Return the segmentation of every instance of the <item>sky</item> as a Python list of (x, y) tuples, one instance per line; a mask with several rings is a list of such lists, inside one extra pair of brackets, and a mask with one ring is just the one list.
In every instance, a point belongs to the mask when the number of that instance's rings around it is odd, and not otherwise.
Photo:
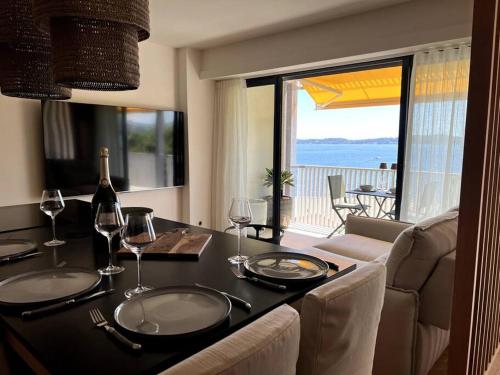
[(316, 110), (314, 102), (305, 90), (299, 90), (298, 95), (297, 118), (297, 139), (304, 139), (340, 138), (353, 139), (364, 139), (388, 137), (397, 137), (399, 132), (399, 105), (357, 108), (326, 110)]

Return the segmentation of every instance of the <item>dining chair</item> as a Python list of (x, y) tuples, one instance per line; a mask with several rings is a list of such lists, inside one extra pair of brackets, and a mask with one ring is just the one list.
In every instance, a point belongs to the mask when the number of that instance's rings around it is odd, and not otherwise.
[(386, 275), (386, 267), (381, 263), (373, 261), (355, 270), (348, 274), (319, 287), (306, 294), (303, 300), (301, 308), (301, 318), (300, 351), (297, 366), (297, 375), (323, 375), (332, 374), (371, 375), (372, 371), (377, 333), (384, 298)]
[(346, 191), (344, 179), (343, 175), (334, 175), (330, 176), (327, 176), (330, 195), (332, 208), (339, 218), (341, 222), (326, 238), (330, 238), (339, 230), (345, 226), (345, 219), (342, 215), (342, 210), (348, 210), (348, 213), (359, 215), (366, 211), (369, 206), (360, 204), (352, 203), (347, 202), (346, 195), (345, 191)]
[(296, 373), (296, 366), (299, 350), (300, 326), (300, 319), (296, 310), (287, 305), (282, 305), (257, 320), (218, 342), (161, 373), (160, 375), (255, 375), (271, 374), (276, 375), (292, 375)]

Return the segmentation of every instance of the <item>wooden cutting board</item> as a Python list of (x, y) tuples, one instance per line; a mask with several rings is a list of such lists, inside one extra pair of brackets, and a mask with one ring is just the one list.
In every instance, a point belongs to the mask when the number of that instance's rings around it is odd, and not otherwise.
[[(197, 260), (207, 246), (212, 236), (211, 234), (199, 233), (192, 233), (186, 232), (185, 228), (179, 228), (172, 231), (162, 233), (157, 236), (157, 240), (146, 248), (143, 253), (143, 258), (153, 258), (160, 259), (164, 258), (185, 259)], [(123, 247), (116, 254), (120, 256), (135, 257), (135, 255), (129, 250)]]

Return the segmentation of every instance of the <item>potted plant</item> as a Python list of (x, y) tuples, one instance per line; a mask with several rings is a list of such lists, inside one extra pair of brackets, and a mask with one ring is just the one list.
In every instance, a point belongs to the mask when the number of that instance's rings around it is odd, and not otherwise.
[[(289, 186), (293, 187), (294, 185), (293, 173), (287, 170), (283, 170), (280, 175), (280, 226), (284, 228), (288, 227), (293, 215), (293, 198), (284, 194), (284, 190), (285, 186)], [(273, 186), (274, 173), (272, 168), (266, 168), (266, 172), (264, 180), (264, 186), (269, 187)], [(268, 196), (266, 199), (268, 203), (268, 225), (272, 225), (273, 201), (272, 196)]]

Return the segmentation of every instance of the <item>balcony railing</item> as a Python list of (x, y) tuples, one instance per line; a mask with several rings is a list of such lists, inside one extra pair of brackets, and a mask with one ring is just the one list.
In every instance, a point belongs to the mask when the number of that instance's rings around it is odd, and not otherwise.
[[(378, 169), (322, 166), (295, 165), (290, 168), (294, 175), (295, 186), (288, 193), (294, 198), (294, 210), (292, 222), (298, 225), (303, 225), (328, 228), (334, 228), (340, 223), (338, 218), (332, 209), (329, 190), (327, 180), (327, 176), (334, 175), (343, 175), (347, 191), (350, 190), (358, 189), (360, 185), (368, 184), (380, 189), (388, 190), (396, 185), (396, 171), (392, 170), (384, 170)], [(378, 210), (378, 206), (373, 197), (367, 196), (359, 197), (363, 203), (370, 206), (367, 210), (370, 216), (375, 216)], [(346, 196), (348, 202), (356, 203), (356, 196), (348, 193)], [(384, 208), (388, 211), (393, 203), (393, 199), (388, 199)]]

